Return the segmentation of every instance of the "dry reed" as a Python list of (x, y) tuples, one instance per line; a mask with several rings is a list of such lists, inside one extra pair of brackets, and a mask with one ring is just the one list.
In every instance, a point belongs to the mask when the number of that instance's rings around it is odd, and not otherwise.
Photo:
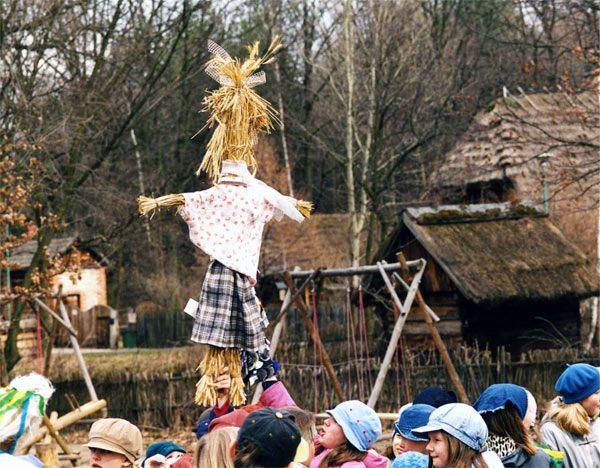
[(264, 99), (257, 94), (251, 87), (264, 81), (262, 75), (254, 74), (261, 66), (273, 62), (275, 53), (282, 47), (279, 38), (275, 37), (264, 55), (259, 56), (259, 42), (248, 47), (248, 57), (243, 61), (229, 57), (229, 55), (217, 46), (221, 53), (215, 51), (215, 55), (207, 64), (207, 72), (223, 85), (209, 94), (203, 101), (203, 111), (209, 112), (210, 116), (203, 129), (216, 127), (210, 140), (203, 160), (196, 174), (203, 170), (215, 181), (218, 179), (222, 160), (226, 159), (244, 161), (254, 174), (258, 166), (253, 151), (258, 134), (262, 132), (269, 132), (273, 127), (273, 121), (277, 119), (277, 111)]
[(162, 207), (166, 208), (183, 206), (185, 202), (184, 196), (181, 194), (171, 194), (163, 196), (156, 198), (152, 198), (141, 195), (137, 198), (139, 212), (141, 215), (145, 215), (154, 210)]

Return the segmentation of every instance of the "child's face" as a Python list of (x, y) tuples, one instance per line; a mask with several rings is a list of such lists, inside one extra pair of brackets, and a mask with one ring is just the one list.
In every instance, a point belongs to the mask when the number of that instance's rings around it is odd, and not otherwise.
[(525, 428), (529, 431), (533, 429), (535, 425), (537, 416), (537, 405), (534, 401), (530, 401), (527, 408), (526, 412), (525, 417), (523, 421)]
[(426, 450), (431, 459), (433, 467), (438, 468), (446, 468), (449, 460), (449, 446), (446, 438), (441, 431), (436, 431), (428, 434), (429, 437), (429, 441), (426, 446)]
[(425, 448), (428, 442), (423, 442), (413, 441), (409, 439), (403, 437), (399, 434), (395, 432), (392, 442), (392, 446), (393, 452), (396, 457), (407, 452), (413, 451), (426, 454)]
[(321, 445), (326, 448), (329, 449), (336, 447), (343, 444), (346, 439), (342, 428), (332, 417), (326, 419), (323, 426), (319, 432)]
[(599, 416), (600, 410), (600, 391), (598, 391), (580, 402), (580, 403), (586, 411), (590, 418), (595, 418)]

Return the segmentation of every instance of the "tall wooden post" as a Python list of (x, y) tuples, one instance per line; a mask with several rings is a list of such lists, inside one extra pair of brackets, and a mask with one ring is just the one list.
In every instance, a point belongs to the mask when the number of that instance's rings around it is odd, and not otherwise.
[[(427, 306), (419, 289), (416, 294), (416, 298), (418, 306), (431, 335), (434, 343), (439, 353), (451, 381), (461, 401), (467, 404), (469, 403), (468, 397), (450, 357), (446, 347), (439, 333), (439, 332), (426, 308)], [(403, 265), (402, 272), (406, 280), (409, 280), (408, 276), (408, 269), (404, 255), (400, 252), (398, 255), (398, 261)]]
[[(87, 388), (93, 402), (98, 401), (98, 398), (86, 365), (78, 343), (77, 336), (69, 333), (69, 338), (75, 354)], [(58, 298), (59, 307), (63, 321), (67, 324), (68, 328), (72, 328), (66, 308), (62, 300), (62, 296)]]
[(381, 262), (377, 263), (380, 273), (391, 296), (399, 311), (399, 316), (395, 323), (393, 331), (383, 360), (377, 377), (367, 404), (374, 409), (386, 378), (388, 371), (397, 348), (404, 324), (406, 320), (416, 293), (418, 290), (418, 285), (423, 274), (426, 264), (425, 260), (422, 260), (421, 267), (413, 279), (404, 304), (400, 300)]
[[(324, 347), (310, 318), (308, 312), (304, 303), (300, 297), (296, 295), (295, 303), (298, 309), (313, 342), (319, 350), (324, 367), (332, 382), (334, 391), (339, 400), (343, 402), (344, 398), (342, 388), (338, 380), (327, 352)], [(292, 295), (294, 295), (296, 291), (295, 285), (290, 273), (286, 271), (284, 274), (284, 279)]]

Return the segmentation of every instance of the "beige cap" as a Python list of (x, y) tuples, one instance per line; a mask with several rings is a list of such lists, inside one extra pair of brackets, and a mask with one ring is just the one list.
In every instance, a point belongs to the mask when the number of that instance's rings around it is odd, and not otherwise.
[(142, 455), (142, 436), (140, 430), (133, 424), (123, 419), (115, 418), (104, 418), (96, 421), (91, 427), (88, 438), (88, 443), (83, 445), (92, 448), (96, 448), (122, 454), (132, 463)]

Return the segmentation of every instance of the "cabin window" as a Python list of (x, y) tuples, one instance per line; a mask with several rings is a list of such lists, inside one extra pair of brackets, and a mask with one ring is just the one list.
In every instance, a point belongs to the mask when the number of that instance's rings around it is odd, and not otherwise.
[(477, 204), (478, 203), (498, 203), (511, 201), (514, 194), (514, 185), (511, 179), (507, 178), (502, 179), (493, 179), (493, 180), (469, 183), (466, 188), (465, 198), (464, 202)]
[(81, 309), (81, 298), (80, 294), (71, 294), (64, 296), (64, 299), (65, 305), (69, 308), (68, 306), (73, 306), (77, 308), (77, 309)]

